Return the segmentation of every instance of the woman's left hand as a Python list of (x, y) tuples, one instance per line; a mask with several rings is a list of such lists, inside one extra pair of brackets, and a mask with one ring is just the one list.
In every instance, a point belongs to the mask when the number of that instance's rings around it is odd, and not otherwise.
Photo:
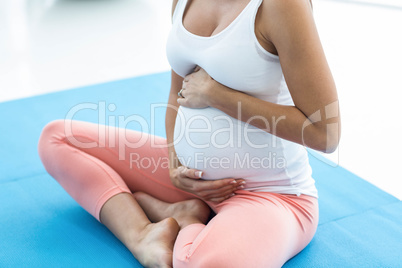
[(185, 76), (178, 100), (177, 101), (180, 105), (191, 108), (203, 108), (208, 107), (211, 99), (216, 81), (203, 69), (198, 66), (194, 70), (194, 72), (186, 76)]

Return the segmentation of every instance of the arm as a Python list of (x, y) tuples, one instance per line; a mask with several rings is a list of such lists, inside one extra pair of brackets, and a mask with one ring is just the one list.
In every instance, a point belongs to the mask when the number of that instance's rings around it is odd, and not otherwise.
[(172, 70), (171, 87), (165, 121), (166, 132), (169, 154), (169, 170), (171, 181), (176, 187), (185, 191), (196, 195), (205, 201), (220, 202), (228, 198), (241, 186), (244, 181), (243, 179), (238, 179), (228, 178), (212, 181), (202, 180), (202, 173), (200, 170), (190, 169), (181, 165), (177, 157), (173, 144), (173, 136), (176, 116), (179, 106), (177, 103), (177, 95), (181, 87), (183, 79)]
[(167, 139), (169, 155), (169, 169), (172, 170), (181, 166), (180, 162), (178, 161), (176, 153), (173, 144), (173, 136), (175, 124), (177, 113), (179, 106), (176, 101), (178, 92), (181, 88), (182, 83), (183, 79), (172, 70), (171, 73), (171, 87), (168, 100), (168, 107), (166, 111), (165, 122), (166, 135)]
[[(266, 39), (273, 43), (278, 52), (283, 72), (295, 106), (288, 106), (267, 102), (240, 92), (230, 89), (208, 77), (202, 69), (190, 75), (185, 78), (185, 98), (177, 100), (182, 105), (196, 107), (211, 106), (219, 109), (231, 116), (255, 126), (277, 136), (309, 147), (324, 152), (333, 152), (339, 143), (340, 129), (340, 117), (338, 107), (338, 101), (335, 84), (330, 71), (318, 36), (309, 2), (296, 0), (271, 0), (263, 2), (263, 26), (262, 33)], [(238, 111), (238, 102), (241, 102), (241, 110)], [(193, 91), (196, 87), (198, 92)]]
[[(202, 172), (198, 170), (192, 169), (182, 166), (178, 160), (173, 144), (175, 122), (179, 105), (177, 102), (178, 93), (182, 87), (183, 82), (183, 78), (177, 74), (172, 69), (171, 74), (171, 87), (168, 101), (168, 105), (165, 118), (165, 124), (168, 147), (169, 155), (169, 170), (172, 183), (178, 188), (194, 194), (207, 201), (220, 202), (228, 198), (239, 187), (244, 180), (240, 179), (236, 180), (229, 178), (213, 181), (206, 181), (202, 180)], [(174, 0), (172, 10), (174, 10), (178, 0)]]

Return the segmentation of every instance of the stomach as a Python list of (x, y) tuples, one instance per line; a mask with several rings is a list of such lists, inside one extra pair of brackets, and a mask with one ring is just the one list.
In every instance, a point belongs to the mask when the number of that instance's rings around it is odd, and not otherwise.
[(201, 109), (194, 109), (180, 106), (176, 119), (174, 134), (174, 145), (178, 158), (182, 165), (203, 171), (203, 179), (212, 180), (227, 178), (243, 178), (250, 181), (272, 180), (273, 181), (285, 179), (286, 171), (286, 160), (284, 156), (284, 148), (286, 141), (258, 128), (234, 118), (215, 108), (209, 107)]

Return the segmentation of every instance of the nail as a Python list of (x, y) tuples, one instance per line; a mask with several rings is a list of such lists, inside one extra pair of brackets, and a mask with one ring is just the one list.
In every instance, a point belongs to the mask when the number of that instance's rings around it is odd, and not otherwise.
[(201, 178), (203, 174), (203, 172), (201, 171), (196, 171), (195, 174), (198, 178)]
[(242, 185), (241, 185), (236, 188), (238, 189), (242, 189), (246, 188)]
[(247, 184), (246, 183), (245, 181), (242, 181), (238, 184), (243, 185)]
[(234, 180), (229, 183), (230, 184), (237, 184), (236, 180)]
[(232, 197), (235, 196), (235, 193), (233, 193), (228, 197)]

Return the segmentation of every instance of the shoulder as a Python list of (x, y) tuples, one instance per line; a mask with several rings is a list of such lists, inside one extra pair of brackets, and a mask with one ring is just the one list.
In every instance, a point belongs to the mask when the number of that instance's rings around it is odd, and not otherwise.
[(289, 12), (293, 13), (294, 12), (301, 12), (309, 10), (311, 11), (312, 7), (312, 3), (311, 0), (263, 0), (261, 5), (265, 12), (270, 13), (285, 12), (287, 12), (281, 15), (289, 15)]
[(264, 0), (261, 5), (261, 21), (262, 29), (259, 30), (270, 39), (273, 38), (277, 34), (282, 34), (289, 29), (291, 31), (301, 27), (305, 27), (306, 23), (310, 25), (313, 20), (312, 5), (310, 0)]

